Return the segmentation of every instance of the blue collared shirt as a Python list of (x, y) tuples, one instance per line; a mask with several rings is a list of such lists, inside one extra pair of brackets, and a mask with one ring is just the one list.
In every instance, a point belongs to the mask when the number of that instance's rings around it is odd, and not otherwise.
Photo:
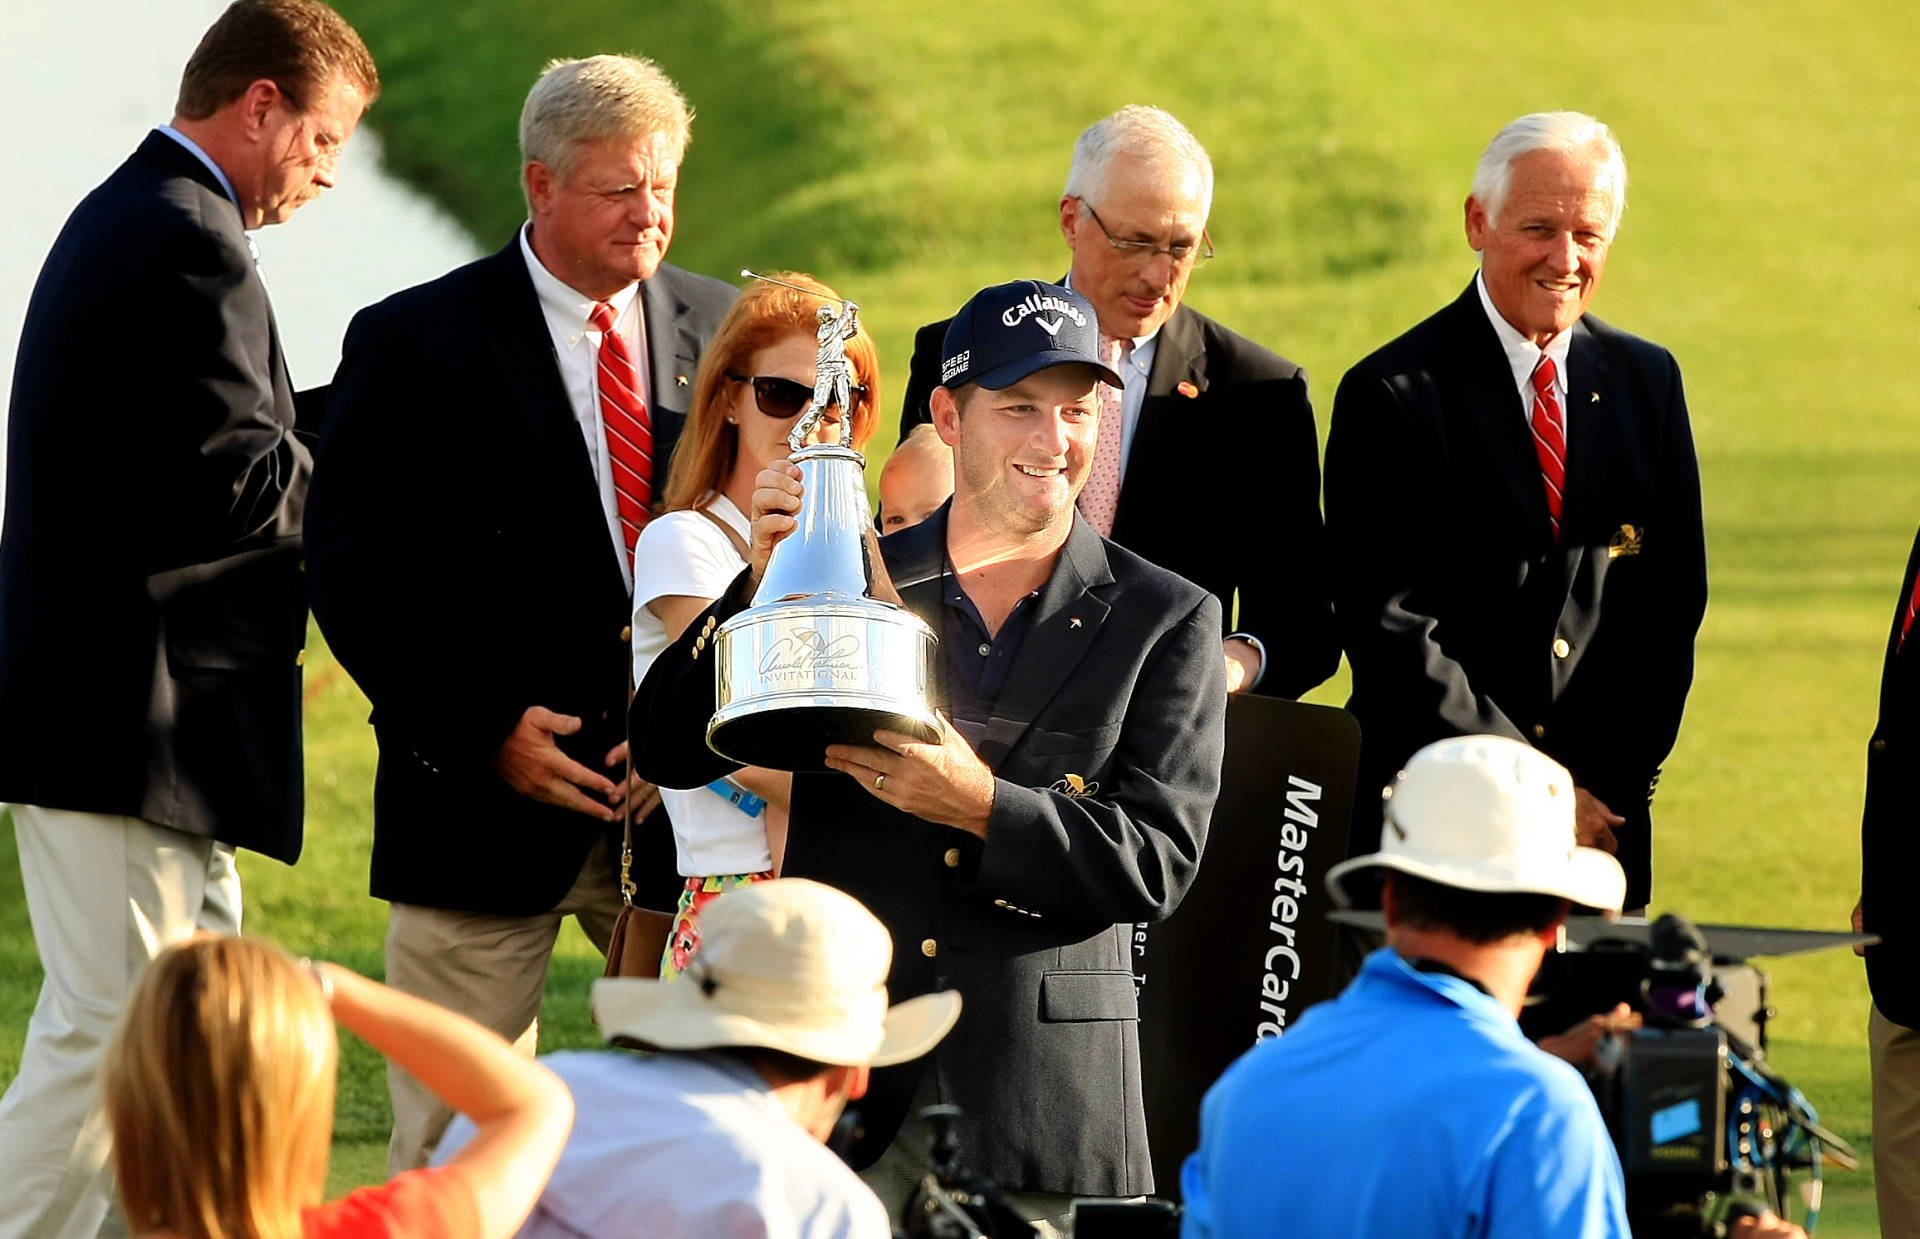
[(1629, 1236), (1619, 1162), (1592, 1095), (1575, 1069), (1530, 1045), (1501, 1003), (1457, 976), (1417, 971), (1388, 947), (1371, 954), (1354, 983), (1335, 1000), (1312, 1007), (1286, 1034), (1248, 1050), (1215, 1084), (1202, 1103), (1201, 1146), (1183, 1166), (1184, 1239), (1392, 1235), (1399, 1239), (1539, 1239)]

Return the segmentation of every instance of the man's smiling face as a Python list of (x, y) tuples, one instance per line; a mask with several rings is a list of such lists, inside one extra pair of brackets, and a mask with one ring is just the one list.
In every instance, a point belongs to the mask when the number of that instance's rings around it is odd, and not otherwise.
[(999, 391), (975, 387), (964, 393), (964, 409), (947, 404), (950, 415), (940, 427), (941, 437), (955, 447), (956, 503), (968, 505), (982, 524), (1019, 537), (1030, 537), (1071, 522), (1073, 504), (1088, 475), (1100, 418), (1096, 370), (1090, 365), (1064, 364), (1042, 369)]
[(1617, 218), (1615, 187), (1606, 182), (1607, 165), (1598, 153), (1539, 150), (1511, 161), (1507, 192), (1496, 217), (1476, 197), (1467, 199), (1466, 228), (1470, 245), (1482, 254), (1482, 274), (1490, 299), (1509, 324), (1540, 347), (1573, 325), (1586, 311), (1604, 271)]

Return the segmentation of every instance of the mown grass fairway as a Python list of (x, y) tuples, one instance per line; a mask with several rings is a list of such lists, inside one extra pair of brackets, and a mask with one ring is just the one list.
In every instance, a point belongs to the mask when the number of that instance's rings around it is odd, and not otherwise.
[[(1191, 303), (1308, 366), (1323, 414), (1344, 368), (1457, 293), (1473, 271), (1459, 219), (1474, 159), (1499, 123), (1539, 107), (1579, 107), (1611, 122), (1627, 150), (1633, 191), (1597, 313), (1672, 348), (1684, 367), (1704, 475), (1713, 589), (1688, 716), (1659, 795), (1655, 906), (1710, 920), (1842, 928), (1856, 891), (1863, 752), (1903, 556), (1919, 513), (1920, 429), (1914, 410), (1920, 155), (1909, 137), (1920, 122), (1920, 22), (1896, 0), (1819, 7), (1762, 0), (1732, 8), (1632, 0), (1560, 18), (1489, 3), (1083, 5), (1067, 9), (997, 1), (954, 8), (850, 0), (710, 5), (342, 0), (381, 62), (387, 92), (372, 115), (394, 166), (432, 190), (492, 246), (520, 219), (513, 132), (523, 92), (547, 57), (629, 49), (657, 57), (699, 109), (680, 194), (674, 261), (700, 271), (807, 268), (859, 300), (879, 340), (895, 408), (915, 325), (951, 312), (975, 287), (1016, 276), (1058, 276), (1067, 261), (1052, 221), (1072, 139), (1087, 122), (1126, 101), (1158, 102), (1183, 118), (1212, 150), (1219, 178), (1212, 223), (1220, 257), (1193, 279)], [(309, 664), (310, 839), (299, 869), (248, 860), (249, 929), (378, 973), (385, 914), (364, 895), (372, 746), (358, 695), (324, 656)], [(1774, 966), (1775, 1063), (1855, 1146), (1867, 1150), (1866, 992), (1857, 960), (1835, 953)], [(0, 1079), (11, 1074), (38, 975), (13, 864), (0, 861)], [(379, 1066), (363, 1049), (347, 1054), (335, 1185), (379, 1177), (387, 1107)], [(583, 939), (570, 935), (556, 958), (544, 1044), (591, 1044), (583, 984), (599, 967)], [(1875, 1234), (1870, 1174), (1833, 1174), (1821, 1234)], [(1260, 531), (1209, 528), (1206, 478), (1166, 518), (1258, 547)], [(1238, 460), (1230, 428), (1194, 427), (1219, 436), (1222, 471), (1257, 485), (1259, 462)], [(1340, 681), (1314, 699), (1344, 700)]]

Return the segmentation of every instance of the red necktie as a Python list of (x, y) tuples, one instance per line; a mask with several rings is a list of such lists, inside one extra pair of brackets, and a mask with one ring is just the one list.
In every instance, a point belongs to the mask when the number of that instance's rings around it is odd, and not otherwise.
[[(1103, 382), (1098, 385), (1100, 413), (1096, 443), (1088, 478), (1079, 497), (1078, 506), (1083, 516), (1102, 537), (1111, 535), (1117, 511), (1121, 480), (1121, 447), (1124, 433), (1122, 395), (1120, 390)], [(1124, 357), (1131, 349), (1131, 341), (1101, 335), (1100, 340), (1101, 358), (1117, 374)]]
[(1902, 619), (1901, 635), (1896, 644), (1896, 653), (1903, 649), (1904, 642), (1915, 621), (1916, 613), (1920, 613), (1920, 576), (1917, 575), (1912, 596), (1909, 600)]
[(599, 401), (615, 489), (616, 507), (629, 556), (646, 521), (652, 498), (652, 460), (653, 442), (647, 404), (640, 393), (637, 369), (630, 349), (615, 329), (615, 313), (606, 302), (594, 305), (588, 321), (601, 335), (597, 372)]
[(1556, 368), (1552, 359), (1543, 354), (1531, 377), (1535, 395), (1532, 403), (1531, 426), (1536, 452), (1544, 478), (1547, 502), (1555, 543), (1560, 543), (1565, 470), (1566, 444), (1565, 424), (1555, 384)]

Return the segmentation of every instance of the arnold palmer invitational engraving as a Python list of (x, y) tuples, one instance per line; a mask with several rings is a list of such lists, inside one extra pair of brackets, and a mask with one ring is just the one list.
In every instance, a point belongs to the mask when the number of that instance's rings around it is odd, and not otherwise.
[(774, 682), (823, 678), (835, 681), (852, 682), (860, 675), (856, 663), (862, 644), (857, 636), (847, 634), (830, 642), (817, 630), (809, 629), (779, 640), (768, 652), (759, 669), (759, 674)]

